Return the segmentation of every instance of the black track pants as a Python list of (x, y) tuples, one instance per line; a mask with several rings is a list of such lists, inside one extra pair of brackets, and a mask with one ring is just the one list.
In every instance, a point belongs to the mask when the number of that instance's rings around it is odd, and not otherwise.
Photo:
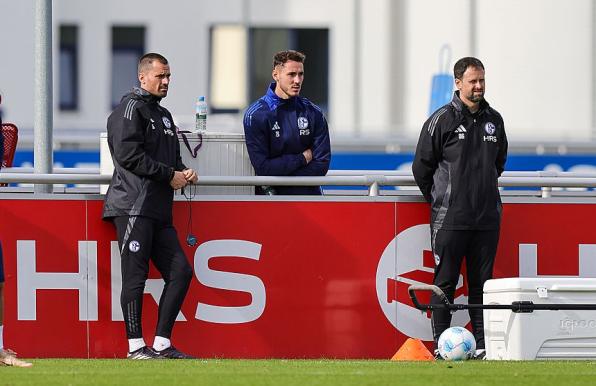
[(173, 326), (189, 287), (193, 272), (191, 267), (179, 243), (176, 232), (172, 224), (161, 222), (143, 216), (125, 216), (114, 218), (121, 255), (122, 284), (121, 305), (124, 317), (128, 339), (142, 338), (142, 326), (141, 322), (143, 294), (149, 270), (149, 260), (151, 259), (165, 281), (164, 289), (160, 298), (156, 334), (170, 339)]
[[(448, 299), (453, 303), (455, 290), (457, 285), (463, 258), (466, 257), (467, 280), (469, 297), (468, 304), (483, 304), (483, 286), (486, 280), (491, 279), (499, 236), (499, 230), (481, 231), (461, 231), (439, 230), (432, 233), (432, 246), (435, 262), (434, 284), (443, 290)], [(447, 310), (435, 310), (432, 314), (432, 324), (434, 340), (436, 345), (441, 334), (444, 330), (450, 327), (451, 319), (451, 313)], [(473, 333), (477, 343), (477, 349), (484, 349), (483, 310), (469, 310)], [(434, 295), (430, 298), (432, 304), (440, 304), (439, 298)]]

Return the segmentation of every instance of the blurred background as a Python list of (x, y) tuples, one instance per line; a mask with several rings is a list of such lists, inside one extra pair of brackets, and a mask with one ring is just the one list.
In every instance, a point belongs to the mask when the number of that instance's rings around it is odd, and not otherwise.
[[(107, 117), (122, 95), (137, 84), (136, 63), (144, 52), (156, 51), (168, 57), (173, 75), (169, 94), (162, 104), (171, 111), (182, 130), (194, 126), (194, 105), (198, 96), (205, 95), (210, 107), (208, 131), (242, 132), (242, 114), (247, 106), (264, 93), (270, 81), (272, 55), (281, 49), (296, 49), (306, 53), (304, 95), (322, 107), (328, 118), (332, 137), (333, 169), (408, 169), (422, 124), (433, 108), (446, 102), (452, 91), (452, 66), (460, 56), (477, 56), (486, 67), (486, 100), (503, 115), (512, 151), (506, 170), (596, 171), (596, 4), (595, 0), (265, 0), (101, 0), (53, 0), (54, 166), (91, 167), (99, 165), (99, 135), (104, 131)], [(0, 35), (0, 84), (2, 120), (15, 123), (21, 131), (14, 166), (33, 166), (34, 55), (34, 0), (0, 0), (2, 31)]]

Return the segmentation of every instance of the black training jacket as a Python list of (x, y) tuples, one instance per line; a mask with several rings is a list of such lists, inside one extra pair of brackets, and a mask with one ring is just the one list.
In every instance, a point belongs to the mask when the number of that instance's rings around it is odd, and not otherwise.
[(125, 96), (109, 117), (107, 123), (108, 143), (114, 164), (114, 173), (104, 201), (103, 218), (130, 215), (140, 215), (163, 221), (172, 221), (173, 188), (169, 184), (174, 172), (186, 169), (180, 157), (180, 148), (175, 126), (170, 112), (159, 104), (161, 99), (137, 87), (131, 93)]
[(502, 207), (497, 181), (504, 169), (508, 144), (502, 117), (496, 110), (492, 109), (486, 101), (482, 101), (478, 112), (472, 115), (459, 98), (459, 92), (456, 91), (451, 102), (434, 112), (430, 118), (424, 123), (417, 147), (412, 169), (416, 182), (427, 201), (431, 203), (431, 226), (433, 230), (499, 230)]

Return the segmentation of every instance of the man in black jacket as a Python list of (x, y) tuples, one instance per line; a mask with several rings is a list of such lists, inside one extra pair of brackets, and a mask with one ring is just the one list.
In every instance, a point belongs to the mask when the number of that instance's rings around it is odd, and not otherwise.
[[(170, 112), (160, 105), (161, 98), (166, 97), (171, 75), (168, 61), (160, 54), (150, 53), (143, 56), (139, 62), (138, 71), (141, 88), (136, 88), (123, 99), (110, 116), (107, 124), (108, 142), (115, 169), (104, 203), (103, 218), (112, 220), (116, 228), (121, 255), (122, 284), (121, 303), (129, 345), (128, 359), (152, 359), (157, 358), (186, 359), (191, 357), (175, 349), (170, 340), (172, 329), (191, 281), (192, 269), (181, 247), (172, 222), (172, 204), (174, 191), (198, 180), (197, 174), (182, 163), (176, 129)], [(143, 293), (149, 269), (150, 258), (166, 282), (160, 299), (155, 340), (152, 348), (146, 346), (143, 338), (141, 321)]]
[[(454, 67), (454, 76), (457, 89), (451, 102), (434, 112), (422, 128), (412, 168), (415, 179), (426, 200), (431, 203), (431, 245), (435, 261), (434, 284), (441, 288), (452, 303), (463, 258), (466, 257), (467, 280), (470, 304), (482, 303), (484, 282), (491, 278), (498, 241), (502, 207), (497, 181), (504, 169), (508, 145), (503, 120), (498, 112), (484, 100), (485, 84), (485, 73), (483, 64), (477, 58), (467, 57), (459, 60)], [(469, 310), (473, 331), (477, 344), (476, 358), (484, 358), (485, 351), (482, 310)], [(442, 332), (451, 325), (451, 313), (446, 310), (433, 311), (431, 320), (435, 345)], [(437, 297), (433, 296), (430, 303), (441, 303)]]

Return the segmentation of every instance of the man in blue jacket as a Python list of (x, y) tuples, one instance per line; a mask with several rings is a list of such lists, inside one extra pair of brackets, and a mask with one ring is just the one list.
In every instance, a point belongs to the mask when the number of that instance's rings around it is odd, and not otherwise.
[[(264, 176), (323, 176), (327, 173), (331, 156), (329, 135), (327, 122), (321, 109), (306, 98), (299, 96), (304, 77), (304, 65), (305, 55), (300, 52), (289, 50), (278, 52), (273, 59), (272, 81), (265, 95), (251, 105), (246, 111), (244, 117), (244, 130), (249, 157), (257, 175)], [(317, 186), (281, 186), (271, 187), (257, 187), (256, 194), (305, 195), (321, 195), (321, 188)]]

